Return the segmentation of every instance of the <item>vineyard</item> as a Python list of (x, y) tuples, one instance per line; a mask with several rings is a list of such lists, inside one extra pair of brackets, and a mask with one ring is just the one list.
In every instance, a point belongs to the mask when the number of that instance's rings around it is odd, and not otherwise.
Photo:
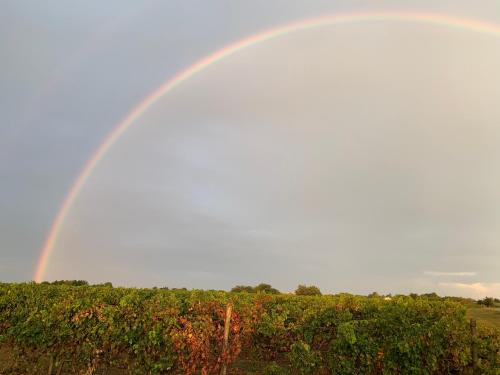
[[(5, 353), (0, 368), (0, 373), (11, 374), (217, 374), (227, 365), (227, 373), (247, 373), (240, 365), (248, 361), (267, 364), (258, 373), (271, 374), (455, 374), (468, 373), (472, 367), (473, 357), (477, 355), (477, 374), (499, 374), (500, 333), (494, 328), (478, 324), (476, 336), (472, 336), (466, 309), (459, 301), (423, 297), (397, 296), (389, 300), (378, 297), (363, 297), (346, 294), (327, 296), (299, 296), (282, 294), (270, 295), (263, 293), (231, 293), (219, 291), (114, 288), (109, 286), (83, 286), (28, 284), (0, 284), (0, 349)], [(227, 345), (223, 345), (227, 305), (232, 307)]]

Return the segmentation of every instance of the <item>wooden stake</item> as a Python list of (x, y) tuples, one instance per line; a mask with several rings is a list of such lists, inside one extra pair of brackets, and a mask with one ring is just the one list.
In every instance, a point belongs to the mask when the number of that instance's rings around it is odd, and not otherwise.
[(472, 366), (472, 372), (474, 375), (478, 373), (478, 360), (477, 339), (477, 333), (476, 326), (477, 328), (476, 320), (472, 318), (470, 319), (471, 339), (471, 344)]
[(56, 375), (60, 375), (62, 372), (64, 362), (62, 360), (58, 368)]
[[(224, 330), (223, 353), (222, 351), (224, 358), (226, 354), (228, 347), (229, 332), (230, 328), (230, 323), (232, 311), (232, 305), (228, 303), (226, 310), (226, 314)], [(226, 363), (223, 363), (221, 370), (221, 375), (226, 375), (226, 371), (227, 365)]]
[(48, 371), (48, 375), (52, 375), (54, 363), (54, 355), (55, 354), (51, 353), (50, 358), (49, 368)]

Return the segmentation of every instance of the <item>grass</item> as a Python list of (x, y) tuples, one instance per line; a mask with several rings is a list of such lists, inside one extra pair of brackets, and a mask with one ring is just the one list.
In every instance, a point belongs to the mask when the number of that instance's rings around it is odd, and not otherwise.
[(262, 374), (264, 371), (264, 369), (268, 363), (262, 361), (247, 359), (241, 359), (236, 361), (232, 368), (231, 372), (235, 374), (242, 374), (253, 375)]
[(481, 307), (472, 307), (467, 310), (467, 316), (470, 318), (475, 318), (477, 321), (482, 322), (486, 325), (500, 329), (500, 307)]
[(8, 349), (4, 344), (4, 346), (0, 345), (0, 374), (3, 374), (3, 371), (12, 364), (10, 358), (10, 353)]

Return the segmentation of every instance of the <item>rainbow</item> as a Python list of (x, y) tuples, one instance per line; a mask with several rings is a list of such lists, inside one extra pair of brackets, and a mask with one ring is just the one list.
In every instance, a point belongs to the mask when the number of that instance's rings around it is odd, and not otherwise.
[(227, 46), (203, 58), (169, 79), (145, 98), (123, 118), (105, 138), (97, 149), (87, 162), (74, 182), (54, 219), (42, 248), (33, 278), (37, 282), (41, 282), (44, 278), (45, 271), (62, 227), (67, 216), (86, 181), (96, 167), (112, 146), (119, 138), (134, 122), (163, 96), (187, 80), (214, 64), (238, 52), (255, 45), (287, 34), (328, 25), (366, 21), (398, 21), (431, 24), (477, 32), (500, 37), (500, 26), (484, 21), (433, 13), (419, 12), (383, 11), (385, 12), (364, 12), (342, 13), (303, 20), (267, 30), (245, 38)]

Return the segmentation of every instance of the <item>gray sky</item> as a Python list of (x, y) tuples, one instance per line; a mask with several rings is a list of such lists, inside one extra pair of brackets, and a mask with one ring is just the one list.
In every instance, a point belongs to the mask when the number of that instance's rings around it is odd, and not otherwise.
[[(140, 118), (111, 149), (88, 181), (65, 222), (46, 274), (47, 279), (82, 279), (140, 286), (178, 286), (227, 289), (234, 285), (267, 282), (282, 290), (293, 290), (298, 283), (314, 283), (326, 292), (429, 292), (469, 296), (500, 295), (500, 207), (500, 109), (500, 39), (464, 30), (418, 24), (379, 21), (330, 26), (287, 35), (242, 51), (213, 66), (172, 91)], [(500, 22), (500, 13), (496, 2), (404, 2), (350, 2), (231, 1), (107, 2), (105, 8), (97, 2), (80, 1), (63, 8), (62, 2), (6, 1), (0, 13), (0, 111), (0, 280), (7, 281), (30, 280), (48, 229), (74, 179), (97, 146), (129, 110), (167, 78), (207, 54), (253, 33), (296, 20), (343, 11), (416, 9)]]

